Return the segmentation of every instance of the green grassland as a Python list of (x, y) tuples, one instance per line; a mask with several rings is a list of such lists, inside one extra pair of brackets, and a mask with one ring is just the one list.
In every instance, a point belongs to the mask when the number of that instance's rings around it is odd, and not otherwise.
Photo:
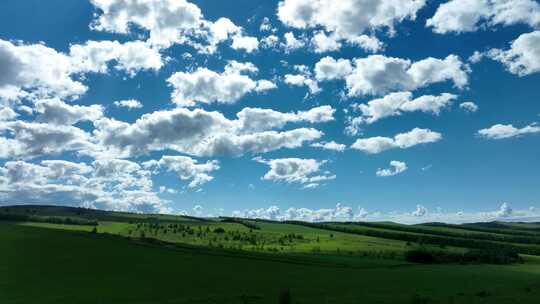
[[(536, 303), (540, 297), (540, 255), (524, 255), (535, 247), (536, 224), (516, 223), (497, 223), (493, 225), (402, 225), (391, 223), (291, 223), (223, 218), (201, 219), (189, 217), (133, 214), (60, 207), (18, 207), (0, 208), (0, 292), (0, 303), (221, 303), (278, 303), (279, 293), (290, 288), (293, 303)], [(405, 254), (418, 247), (454, 253), (467, 252), (470, 241), (502, 247), (509, 246), (519, 251), (523, 261), (507, 265), (472, 263), (463, 264), (455, 263), (421, 264), (406, 262)], [(530, 235), (531, 243), (515, 241)], [(57, 223), (58, 218), (69, 219), (66, 223)], [(448, 239), (452, 245), (437, 242)], [(531, 234), (518, 235), (520, 230)]]

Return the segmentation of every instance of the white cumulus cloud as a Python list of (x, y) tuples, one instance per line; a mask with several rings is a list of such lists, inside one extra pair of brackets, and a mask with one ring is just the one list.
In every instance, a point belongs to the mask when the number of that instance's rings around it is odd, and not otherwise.
[(412, 93), (408, 92), (397, 92), (395, 93), (391, 93), (381, 98), (372, 100), (365, 104), (354, 104), (353, 107), (361, 112), (362, 116), (353, 119), (353, 124), (365, 123), (370, 124), (386, 117), (401, 115), (402, 113), (419, 111), (436, 115), (440, 114), (441, 110), (449, 106), (457, 97), (456, 95), (445, 93), (437, 96), (431, 95), (425, 95), (412, 99)]
[(335, 60), (329, 57), (322, 58), (315, 66), (316, 78), (320, 80), (345, 79), (349, 96), (378, 95), (398, 91), (412, 91), (436, 83), (450, 81), (459, 89), (466, 87), (468, 83), (469, 66), (461, 61), (457, 55), (450, 55), (443, 59), (429, 57), (419, 61), (413, 62), (407, 59), (392, 57), (387, 57), (383, 55), (371, 55), (363, 58), (357, 58), (351, 61), (344, 59)]
[(128, 99), (126, 100), (122, 100), (116, 101), (115, 100), (114, 105), (121, 108), (134, 109), (142, 108), (143, 106), (141, 102), (135, 99)]
[(522, 128), (517, 128), (510, 124), (505, 125), (503, 124), (497, 124), (488, 128), (479, 130), (477, 133), (480, 136), (487, 139), (503, 139), (515, 137), (530, 134), (540, 133), (540, 127), (536, 124), (531, 124)]
[(376, 172), (376, 176), (381, 177), (385, 177), (394, 176), (399, 174), (407, 170), (408, 168), (406, 163), (404, 162), (394, 160), (390, 162), (390, 166), (393, 168), (384, 168), (386, 169), (379, 168)]
[(172, 99), (178, 106), (193, 106), (199, 103), (234, 103), (247, 94), (251, 92), (259, 92), (275, 88), (275, 86), (270, 85), (269, 81), (259, 82), (241, 73), (246, 72), (253, 72), (253, 64), (243, 65), (237, 62), (231, 62), (225, 68), (224, 73), (218, 73), (206, 68), (199, 68), (193, 72), (177, 72), (168, 78), (168, 82), (173, 88)]
[(152, 189), (153, 184), (149, 172), (136, 163), (126, 160), (102, 159), (95, 161), (91, 164), (73, 162), (62, 160), (45, 160), (38, 163), (31, 163), (23, 161), (8, 161), (0, 169), (0, 192), (4, 194), (0, 196), (0, 204), (51, 204), (124, 211), (145, 212), (171, 212), (164, 201), (160, 199)]
[(357, 139), (351, 146), (351, 148), (359, 150), (369, 154), (377, 154), (390, 149), (394, 149), (398, 148), (403, 149), (409, 148), (417, 145), (436, 142), (442, 139), (442, 135), (440, 133), (432, 131), (428, 129), (415, 128), (408, 132), (398, 134), (392, 138), (386, 137), (374, 137)]
[(473, 102), (462, 102), (464, 103), (460, 103), (459, 107), (465, 111), (471, 113), (477, 112), (479, 109), (478, 105)]
[(277, 15), (280, 21), (288, 26), (299, 29), (311, 29), (322, 28), (336, 38), (333, 39), (342, 39), (354, 44), (363, 36), (367, 33), (387, 29), (392, 35), (395, 25), (405, 20), (415, 20), (417, 11), (425, 5), (425, 1), (421, 0), (413, 1), (371, 0), (342, 0), (338, 2), (329, 0), (284, 0), (279, 3)]
[(427, 215), (428, 211), (425, 207), (421, 205), (417, 205), (416, 208), (416, 210), (412, 212), (412, 215), (416, 217), (423, 217)]
[(339, 59), (337, 60), (328, 56), (324, 57), (317, 62), (314, 69), (316, 79), (320, 81), (327, 80), (342, 79), (351, 74), (352, 70), (351, 62), (346, 59)]
[(296, 148), (302, 146), (304, 142), (312, 141), (320, 138), (324, 133), (312, 128), (299, 128), (283, 131), (277, 131), (290, 122), (323, 122), (332, 119), (333, 108), (323, 106), (308, 111), (293, 113), (281, 113), (271, 110), (265, 110), (248, 108), (238, 113), (238, 119), (230, 120), (218, 112), (199, 109), (190, 110), (185, 108), (154, 112), (145, 114), (133, 123), (124, 122), (109, 118), (104, 118), (95, 122), (96, 129), (94, 133), (95, 139), (106, 153), (125, 156), (146, 154), (152, 151), (158, 151), (168, 149), (194, 156), (210, 156), (221, 155), (238, 156), (248, 153), (263, 153), (283, 148)]
[(76, 72), (82, 72), (107, 73), (109, 62), (116, 61), (115, 69), (125, 71), (131, 76), (142, 70), (151, 70), (158, 71), (164, 64), (163, 60), (159, 52), (141, 41), (132, 41), (121, 44), (117, 41), (89, 41), (84, 44), (71, 45), (69, 54), (73, 70)]
[(144, 162), (143, 165), (145, 168), (157, 170), (164, 169), (176, 173), (179, 178), (184, 181), (189, 181), (188, 188), (197, 188), (208, 182), (212, 181), (214, 177), (208, 174), (220, 168), (219, 162), (214, 160), (203, 163), (199, 163), (193, 158), (185, 156), (164, 156), (159, 160), (152, 160)]
[(327, 161), (320, 161), (313, 159), (287, 158), (266, 160), (261, 158), (255, 158), (256, 161), (268, 165), (270, 169), (261, 179), (266, 180), (290, 183), (298, 183), (303, 184), (305, 188), (313, 188), (319, 186), (321, 182), (335, 179), (337, 177), (327, 172), (321, 172), (321, 168)]
[(531, 0), (451, 0), (440, 5), (437, 9), (433, 17), (427, 20), (426, 25), (433, 28), (434, 32), (441, 34), (452, 32), (458, 33), (475, 31), (481, 28), (486, 28), (501, 25), (506, 26), (521, 23), (526, 24), (532, 27), (536, 27), (540, 25), (540, 5), (537, 1)]
[(337, 142), (334, 141), (324, 142), (325, 141), (321, 142), (314, 143), (310, 145), (311, 147), (320, 148), (326, 150), (328, 150), (340, 152), (344, 151), (346, 149), (346, 145), (337, 143)]
[(74, 71), (69, 56), (59, 52), (42, 44), (15, 44), (0, 39), (0, 69), (3, 73), (0, 77), (0, 97), (3, 99), (18, 99), (23, 96), (40, 98), (53, 97), (65, 98), (68, 97), (76, 97), (85, 93), (88, 88), (80, 82), (72, 78)]
[(70, 105), (56, 98), (51, 99), (42, 99), (35, 102), (35, 108), (34, 112), (37, 113), (36, 121), (46, 123), (60, 125), (72, 125), (80, 121), (88, 121), (92, 122), (103, 117), (104, 108), (100, 105), (92, 105), (88, 106), (76, 105)]
[(534, 32), (522, 34), (516, 40), (511, 43), (511, 47), (507, 50), (493, 49), (488, 52), (487, 56), (502, 63), (510, 73), (520, 76), (525, 76), (530, 74), (540, 72), (540, 31), (534, 31)]

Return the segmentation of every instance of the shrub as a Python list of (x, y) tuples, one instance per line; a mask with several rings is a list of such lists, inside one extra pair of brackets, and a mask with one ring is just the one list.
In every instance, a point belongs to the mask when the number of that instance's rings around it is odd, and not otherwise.
[(434, 252), (432, 252), (422, 248), (418, 249), (416, 249), (407, 251), (405, 254), (405, 258), (408, 262), (419, 263), (423, 263), (427, 264), (432, 263), (436, 263), (437, 261)]
[(218, 233), (222, 234), (220, 233), (225, 233), (225, 230), (223, 228), (219, 227), (217, 229), (216, 227), (213, 231), (214, 233)]
[(470, 250), (464, 254), (464, 262), (477, 263), (500, 264), (508, 264), (520, 262), (521, 260), (518, 253), (516, 251), (510, 250), (501, 249), (497, 250), (493, 249), (487, 250), (483, 250), (473, 249), (475, 250)]
[(409, 262), (429, 264), (432, 263), (473, 263), (496, 264), (506, 264), (517, 263), (521, 261), (518, 253), (514, 251), (502, 248), (497, 250), (493, 249), (472, 249), (462, 254), (438, 250), (431, 250), (421, 247), (420, 248), (407, 251), (405, 254), (405, 259)]

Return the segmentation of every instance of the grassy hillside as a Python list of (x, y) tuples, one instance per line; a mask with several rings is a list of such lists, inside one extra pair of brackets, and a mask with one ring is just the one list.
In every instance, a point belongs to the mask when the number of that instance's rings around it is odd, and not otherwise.
[(0, 270), (4, 275), (0, 276), (0, 295), (3, 303), (82, 303), (221, 303), (278, 303), (278, 296), (283, 288), (290, 288), (294, 303), (425, 303), (417, 301), (427, 300), (431, 303), (535, 303), (540, 295), (540, 261), (530, 258), (526, 264), (506, 266), (482, 265), (434, 265), (390, 264), (386, 261), (345, 257), (318, 260), (296, 257), (273, 259), (260, 255), (244, 255), (185, 248), (169, 248), (147, 245), (112, 236), (65, 230), (49, 229), (0, 223)]
[[(280, 292), (290, 288), (294, 303), (532, 303), (540, 296), (540, 257), (524, 255), (538, 250), (536, 224), (499, 222), (458, 225), (434, 223), (419, 225), (403, 225), (392, 223), (329, 223), (281, 222), (227, 218), (213, 218), (201, 219), (190, 217), (134, 214), (63, 207), (37, 206), (0, 207), (0, 274), (0, 303), (277, 303)], [(500, 263), (500, 259), (469, 259), (477, 249), (488, 250), (510, 249), (520, 254), (521, 262), (508, 265), (490, 265), (485, 263)], [(426, 251), (441, 258), (438, 264), (419, 264), (407, 262), (412, 253), (423, 255)]]
[[(224, 218), (202, 219), (180, 216), (169, 216), (147, 215), (100, 211), (77, 208), (38, 206), (17, 206), (6, 208), (0, 208), (0, 216), (11, 214), (23, 215), (27, 214), (42, 219), (38, 221), (18, 221), (19, 224), (39, 227), (88, 231), (92, 231), (95, 226), (98, 233), (105, 233), (119, 235), (132, 238), (151, 238), (167, 242), (257, 252), (290, 253), (319, 253), (347, 255), (358, 255), (396, 258), (412, 246), (405, 241), (388, 239), (331, 231), (299, 225), (295, 225), (269, 221), (255, 221)], [(96, 221), (98, 225), (81, 225), (49, 223), (44, 220), (48, 218), (58, 218), (71, 219), (69, 223), (76, 220), (89, 221)], [(462, 251), (458, 248), (449, 248), (449, 250)], [(427, 246), (433, 248), (438, 248), (438, 246)]]

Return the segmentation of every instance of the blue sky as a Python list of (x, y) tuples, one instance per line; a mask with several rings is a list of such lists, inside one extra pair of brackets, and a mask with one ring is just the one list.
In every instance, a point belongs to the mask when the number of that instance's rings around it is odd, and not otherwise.
[[(282, 219), (357, 219), (411, 222), (436, 220), (457, 222), (538, 216), (535, 206), (540, 207), (539, 163), (540, 147), (540, 90), (540, 4), (533, 0), (472, 1), (473, 5), (462, 5), (463, 0), (426, 1), (347, 0), (331, 6), (332, 1), (288, 0), (284, 1), (84, 0), (71, 1), (5, 0), (0, 5), (0, 166), (0, 204), (57, 204), (130, 211), (184, 213), (199, 215), (233, 215)], [(327, 142), (335, 142), (329, 149), (320, 148)]]

